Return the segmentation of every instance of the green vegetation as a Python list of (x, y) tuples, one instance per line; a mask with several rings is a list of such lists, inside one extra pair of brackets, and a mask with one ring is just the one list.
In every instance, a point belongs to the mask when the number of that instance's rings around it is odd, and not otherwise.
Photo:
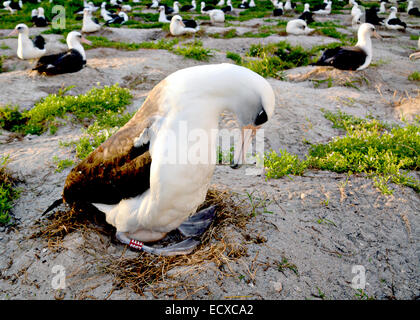
[(105, 115), (101, 117), (97, 120), (85, 130), (81, 138), (78, 140), (68, 144), (64, 144), (64, 146), (69, 146), (74, 145), (76, 152), (76, 156), (80, 159), (84, 159), (97, 147), (101, 144), (121, 127), (124, 125), (132, 118), (133, 114), (129, 113), (123, 114), (124, 108), (123, 108), (116, 112), (108, 110)]
[(0, 55), (0, 73), (4, 72), (3, 65), (4, 59), (5, 61), (6, 56), (2, 55), (1, 57)]
[(281, 262), (278, 263), (278, 271), (279, 271), (283, 273), (286, 269), (288, 269), (292, 271), (298, 276), (299, 276), (298, 270), (296, 265), (292, 263), (289, 262), (287, 258), (283, 257)]
[(174, 49), (173, 48), (173, 52), (177, 54), (182, 55), (187, 58), (189, 58), (201, 61), (208, 61), (211, 56), (213, 55), (211, 49), (207, 49), (202, 46), (202, 42), (197, 40), (193, 41), (195, 42), (185, 44), (185, 46), (183, 47), (178, 47)]
[[(274, 201), (270, 201), (266, 196), (262, 198), (254, 196), (255, 190), (250, 193), (246, 191), (246, 195), (245, 199), (249, 200), (250, 205), (250, 209), (251, 211), (250, 216), (253, 217), (263, 213), (267, 213), (272, 214), (273, 212), (267, 210), (267, 206), (271, 204)], [(261, 212), (257, 209), (263, 209), (262, 212)]]
[(104, 37), (94, 36), (88, 36), (87, 39), (91, 41), (93, 45), (86, 45), (86, 49), (90, 49), (99, 47), (103, 47), (119, 49), (131, 51), (142, 49), (160, 49), (171, 50), (174, 45), (178, 43), (178, 39), (168, 40), (162, 39), (158, 41), (154, 42), (152, 41), (148, 42), (134, 43), (130, 43), (111, 41)]
[(54, 156), (53, 159), (53, 161), (57, 167), (56, 172), (61, 172), (65, 169), (74, 165), (74, 163), (72, 160), (64, 159), (60, 160), (57, 156)]
[(413, 81), (420, 81), (420, 72), (416, 71), (415, 71), (408, 76), (408, 80)]
[(64, 95), (71, 87), (62, 90), (57, 94), (52, 94), (43, 99), (34, 106), (31, 110), (20, 113), (16, 107), (11, 107), (7, 106), (0, 109), (0, 124), (2, 128), (9, 130), (26, 134), (35, 134), (40, 135), (49, 129), (54, 131), (59, 124), (58, 119), (63, 119), (67, 117), (67, 114), (72, 114), (77, 120), (82, 121), (86, 119), (91, 119), (95, 117), (105, 117), (107, 111), (118, 112), (131, 102), (131, 95), (128, 89), (121, 88), (117, 83), (110, 87), (106, 86), (102, 88), (93, 88), (85, 94), (74, 96)]
[(282, 150), (279, 155), (273, 151), (265, 155), (266, 179), (281, 177), (288, 174), (302, 174), (306, 168), (317, 169), (349, 174), (358, 173), (364, 173), (374, 180), (374, 184), (383, 194), (390, 194), (394, 191), (388, 186), (390, 182), (413, 188), (416, 192), (420, 192), (420, 181), (410, 176), (407, 170), (418, 170), (420, 166), (420, 129), (419, 118), (409, 125), (392, 127), (372, 118), (362, 119), (339, 112), (337, 113), (325, 112), (325, 117), (333, 122), (333, 127), (344, 129), (347, 135), (341, 137), (337, 137), (327, 144), (312, 145), (305, 160), (300, 160), (296, 157)]
[[(355, 298), (359, 300), (375, 300), (375, 298), (374, 296), (370, 296), (362, 289), (357, 289), (357, 292), (355, 294)], [(382, 280), (381, 281), (382, 283)]]
[(1, 157), (0, 160), (0, 225), (7, 225), (10, 221), (10, 211), (13, 205), (13, 201), (19, 197), (19, 191), (15, 187), (16, 182), (11, 176), (6, 167), (8, 161), (8, 157)]
[(242, 63), (242, 59), (240, 55), (232, 52), (227, 51), (229, 52), (226, 53), (226, 57), (234, 61), (236, 64), (241, 65)]
[(280, 71), (301, 66), (309, 65), (312, 52), (307, 50), (306, 50), (300, 46), (292, 47), (288, 42), (283, 41), (275, 44), (270, 44), (263, 46), (259, 44), (256, 45), (252, 45), (247, 55), (249, 58), (242, 61), (242, 65), (250, 69), (264, 77), (282, 78)]
[(266, 153), (264, 159), (264, 165), (266, 169), (266, 173), (265, 174), (267, 179), (277, 179), (282, 177), (286, 175), (302, 175), (306, 169), (308, 165), (306, 161), (299, 160), (298, 156), (290, 154), (286, 150), (282, 150), (278, 153), (272, 150)]

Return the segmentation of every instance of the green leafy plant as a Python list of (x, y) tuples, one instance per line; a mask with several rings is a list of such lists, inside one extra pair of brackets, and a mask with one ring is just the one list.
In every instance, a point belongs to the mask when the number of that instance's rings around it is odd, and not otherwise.
[(65, 169), (74, 165), (74, 163), (72, 160), (66, 159), (61, 159), (61, 160), (56, 156), (53, 157), (53, 162), (55, 163), (57, 167), (55, 171), (57, 172), (61, 172)]
[(177, 54), (182, 55), (187, 58), (189, 58), (201, 61), (208, 61), (211, 56), (213, 55), (211, 49), (207, 49), (202, 46), (202, 42), (197, 40), (191, 43), (187, 43), (184, 47), (179, 47), (174, 49), (173, 52)]
[(14, 200), (16, 200), (19, 196), (19, 190), (15, 188), (16, 181), (11, 175), (8, 171), (6, 167), (9, 158), (4, 156), (0, 158), (0, 225), (7, 225), (10, 221), (10, 210), (12, 209)]
[(303, 161), (298, 158), (298, 156), (291, 154), (285, 150), (282, 150), (278, 153), (272, 150), (270, 152), (266, 152), (264, 159), (264, 163), (266, 179), (277, 179), (287, 175), (302, 175), (307, 167), (307, 161)]
[(408, 76), (408, 80), (413, 81), (420, 81), (420, 72), (416, 71), (415, 71)]
[(0, 108), (0, 125), (4, 128), (21, 132), (25, 134), (41, 134), (51, 127), (54, 132), (59, 124), (58, 118), (65, 118), (67, 114), (72, 114), (77, 120), (82, 121), (85, 119), (90, 119), (103, 114), (108, 111), (117, 112), (123, 110), (131, 101), (132, 97), (128, 89), (122, 88), (117, 84), (111, 86), (107, 86), (100, 88), (95, 87), (86, 93), (78, 96), (64, 95), (71, 87), (62, 90), (57, 94), (52, 94), (43, 99), (39, 102), (30, 110), (20, 113), (16, 108), (6, 107)]

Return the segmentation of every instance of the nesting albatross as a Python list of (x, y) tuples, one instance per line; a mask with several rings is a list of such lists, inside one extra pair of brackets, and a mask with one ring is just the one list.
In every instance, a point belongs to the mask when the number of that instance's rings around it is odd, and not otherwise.
[[(71, 171), (67, 178), (63, 193), (63, 201), (74, 207), (93, 206), (105, 214), (107, 222), (117, 228), (117, 239), (133, 248), (161, 255), (187, 254), (199, 243), (194, 237), (201, 235), (210, 224), (214, 215), (214, 208), (208, 208), (193, 215), (205, 199), (215, 166), (215, 160), (195, 163), (188, 157), (181, 159), (186, 153), (181, 145), (186, 142), (184, 138), (199, 131), (199, 136), (206, 135), (210, 138), (218, 126), (219, 115), (226, 110), (233, 111), (243, 129), (255, 130), (271, 118), (274, 112), (275, 98), (272, 87), (265, 79), (247, 68), (230, 64), (196, 66), (180, 70), (170, 75), (159, 83), (150, 93), (141, 107), (129, 122), (101, 145)], [(143, 242), (157, 241), (165, 237), (167, 233), (177, 228), (187, 239), (174, 245), (159, 249), (144, 245)], [(236, 168), (244, 157), (252, 138), (250, 134), (242, 134), (240, 148), (236, 149), (232, 168)], [(216, 138), (203, 141), (208, 154), (216, 150)], [(175, 149), (179, 151), (176, 162), (168, 161), (168, 154)]]
[(313, 65), (324, 66), (332, 66), (338, 69), (345, 70), (362, 70), (368, 67), (372, 59), (372, 50), (371, 35), (375, 36), (376, 38), (381, 39), (374, 26), (369, 23), (363, 23), (358, 30), (358, 41), (354, 47), (339, 47), (332, 49), (326, 49), (320, 59)]

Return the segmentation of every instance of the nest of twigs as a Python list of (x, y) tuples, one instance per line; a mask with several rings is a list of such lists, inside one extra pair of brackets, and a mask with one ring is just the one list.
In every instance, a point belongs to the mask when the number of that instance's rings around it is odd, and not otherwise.
[(366, 87), (375, 87), (384, 81), (381, 81), (382, 77), (375, 71), (369, 70), (369, 72), (363, 71), (352, 71), (340, 70), (332, 67), (320, 66), (307, 72), (296, 74), (288, 74), (288, 80), (295, 82), (311, 81), (316, 88), (325, 88), (335, 86), (340, 86), (357, 88)]
[[(154, 255), (144, 252), (139, 252), (137, 256), (128, 258), (124, 257), (126, 250), (118, 257), (107, 252), (103, 245), (97, 245), (91, 241), (84, 241), (84, 252), (95, 250), (95, 257), (102, 273), (114, 275), (114, 290), (129, 285), (137, 294), (142, 294), (145, 288), (150, 287), (155, 295), (163, 291), (167, 292), (171, 289), (175, 290), (176, 298), (176, 287), (182, 287), (184, 292), (196, 292), (197, 288), (186, 282), (174, 280), (180, 278), (180, 273), (188, 274), (188, 278), (192, 279), (206, 269), (205, 265), (213, 262), (222, 277), (228, 275), (230, 270), (229, 264), (247, 254), (245, 247), (230, 237), (227, 230), (233, 227), (239, 231), (243, 230), (251, 217), (246, 209), (246, 205), (239, 204), (233, 199), (234, 195), (230, 192), (210, 189), (204, 202), (198, 210), (214, 205), (216, 206), (216, 217), (209, 229), (202, 236), (201, 243), (192, 254), (167, 257)], [(98, 233), (110, 237), (115, 244), (123, 246), (114, 239), (115, 229), (107, 224), (102, 213), (94, 212), (77, 212), (73, 210), (57, 212), (45, 221), (37, 222), (42, 225), (37, 227), (38, 231), (31, 236), (45, 238), (50, 247), (56, 247), (66, 235), (75, 231), (80, 231), (84, 234), (89, 233)], [(171, 233), (168, 237), (176, 237)], [(167, 273), (172, 270), (171, 275)]]

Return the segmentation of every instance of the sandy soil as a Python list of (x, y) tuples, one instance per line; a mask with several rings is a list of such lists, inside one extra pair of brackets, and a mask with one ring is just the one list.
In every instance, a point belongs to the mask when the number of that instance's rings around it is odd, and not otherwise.
[[(153, 296), (153, 289), (162, 285), (158, 284), (145, 289), (144, 295), (135, 294), (129, 287), (115, 289), (112, 276), (101, 269), (101, 258), (94, 249), (86, 249), (86, 242), (119, 259), (137, 256), (103, 235), (75, 232), (65, 237), (61, 250), (54, 250), (42, 239), (27, 239), (37, 228), (34, 223), (49, 204), (60, 196), (68, 169), (57, 174), (52, 157), (75, 159), (72, 149), (60, 147), (59, 142), (76, 140), (83, 133), (80, 125), (68, 124), (53, 135), (27, 136), (20, 141), (4, 131), (0, 136), (0, 155), (10, 155), (9, 169), (23, 181), (20, 185), (22, 193), (13, 210), (18, 226), (12, 229), (0, 228), (0, 299), (52, 299), (57, 298), (138, 299), (169, 298), (222, 299), (246, 297), (252, 299), (317, 299), (323, 294), (328, 299), (355, 299), (357, 291), (351, 287), (353, 266), (362, 265), (366, 270), (366, 295), (378, 299), (412, 299), (420, 296), (419, 269), (419, 196), (413, 190), (393, 185), (394, 194), (386, 197), (374, 187), (372, 181), (362, 176), (351, 176), (346, 183), (347, 176), (333, 173), (308, 171), (304, 176), (267, 181), (261, 176), (246, 176), (245, 168), (234, 171), (225, 166), (217, 166), (212, 182), (215, 188), (227, 188), (243, 199), (248, 192), (266, 204), (243, 230), (232, 227), (228, 235), (247, 250), (247, 254), (229, 265), (229, 272), (209, 262), (195, 277), (188, 276), (195, 270), (172, 270), (165, 280), (181, 282), (192, 290), (175, 294), (172, 289)], [(323, 117), (321, 108), (333, 111), (339, 110), (362, 117), (369, 114), (389, 123), (400, 123), (401, 111), (407, 116), (420, 113), (418, 85), (406, 77), (415, 70), (420, 71), (420, 60), (414, 62), (407, 60), (417, 44), (408, 36), (419, 31), (411, 28), (405, 33), (378, 30), (386, 38), (381, 42), (374, 40), (374, 65), (357, 74), (305, 67), (287, 71), (290, 81), (269, 80), (276, 93), (276, 110), (273, 119), (264, 126), (267, 149), (285, 149), (302, 157), (309, 151), (305, 140), (315, 143), (325, 142), (342, 133)], [(70, 94), (84, 93), (96, 84), (111, 85), (117, 82), (131, 89), (135, 99), (129, 110), (137, 110), (154, 85), (171, 73), (179, 69), (203, 63), (161, 50), (120, 51), (102, 48), (87, 51), (88, 66), (78, 73), (47, 78), (29, 73), (30, 62), (19, 61), (15, 56), (17, 40), (4, 38), (0, 41), (11, 48), (0, 52), (8, 56), (4, 66), (15, 71), (0, 74), (0, 104), (18, 105), (21, 110), (31, 108), (35, 102), (64, 86), (75, 85)], [(266, 43), (284, 40), (307, 47), (336, 41), (331, 38), (320, 36), (272, 36), (262, 39), (248, 38), (218, 39), (202, 36), (203, 46), (216, 50), (209, 63), (232, 62), (224, 56), (227, 51), (243, 53), (254, 43)], [(162, 38), (167, 34), (160, 30), (106, 29), (101, 35), (124, 42), (140, 42)], [(67, 288), (59, 293), (51, 287), (54, 265), (66, 267)], [(65, 48), (58, 35), (47, 35), (48, 47), (51, 52)], [(368, 82), (362, 81), (358, 89), (338, 85), (342, 76), (356, 80), (363, 76)], [(312, 79), (326, 79), (330, 75), (336, 81), (332, 87), (320, 86), (315, 89)], [(240, 33), (252, 30), (256, 24), (268, 24), (256, 19), (241, 24)], [(280, 272), (277, 265), (285, 259), (294, 266), (296, 273), (290, 267)], [(203, 27), (208, 33), (220, 32), (220, 27)], [(231, 125), (231, 118), (227, 114), (220, 122), (224, 125)], [(10, 31), (0, 29), (0, 38)], [(342, 16), (332, 16), (324, 19), (336, 19)]]

